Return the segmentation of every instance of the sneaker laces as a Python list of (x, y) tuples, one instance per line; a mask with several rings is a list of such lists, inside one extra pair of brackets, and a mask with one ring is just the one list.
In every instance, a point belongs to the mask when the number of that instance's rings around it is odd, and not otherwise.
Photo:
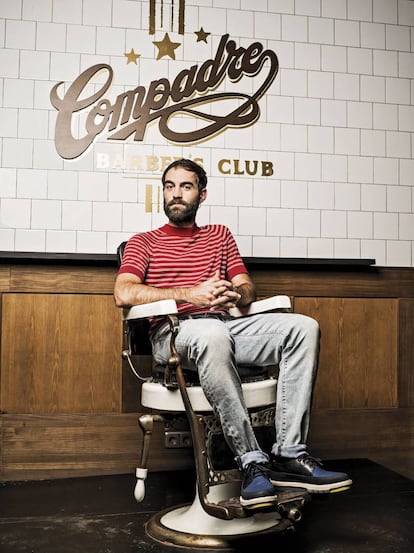
[(252, 462), (247, 465), (244, 469), (245, 474), (248, 479), (251, 480), (256, 477), (259, 476), (264, 476), (265, 478), (269, 478), (270, 474), (270, 472), (269, 468), (262, 464), (257, 464), (259, 463)]
[(311, 455), (307, 453), (304, 453), (297, 458), (297, 461), (311, 468), (312, 469), (316, 467), (322, 467), (323, 463), (321, 459), (317, 457)]

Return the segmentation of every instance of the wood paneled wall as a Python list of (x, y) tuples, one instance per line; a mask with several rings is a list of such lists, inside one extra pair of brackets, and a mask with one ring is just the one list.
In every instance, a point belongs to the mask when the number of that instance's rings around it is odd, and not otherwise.
[(295, 311), (308, 315), (319, 321), (321, 333), (320, 368), (318, 375), (314, 404), (314, 408), (394, 408), (398, 406), (397, 390), (398, 308), (398, 300), (394, 299), (318, 298), (295, 298)]
[[(137, 424), (139, 384), (121, 360), (123, 336), (120, 311), (113, 305), (112, 292), (116, 268), (110, 265), (42, 264), (11, 263), (0, 265), (1, 318), (0, 429), (0, 476), (2, 480), (133, 472), (138, 460), (138, 449), (141, 439)], [(310, 441), (317, 454), (327, 457), (351, 457), (364, 456), (375, 450), (403, 448), (407, 443), (414, 445), (414, 270), (406, 269), (299, 266), (256, 267), (252, 264), (251, 271), (261, 297), (280, 293), (292, 296), (295, 310), (313, 317), (319, 321), (322, 331), (320, 365), (315, 392)], [(158, 470), (189, 467), (192, 463), (192, 453), (186, 450), (164, 450), (161, 429), (156, 429), (149, 467)], [(148, 370), (148, 360), (141, 360)]]
[(75, 294), (14, 293), (3, 294), (2, 309), (2, 340), (1, 363), (2, 369), (1, 390), (1, 407), (7, 413), (104, 413), (119, 412), (121, 404), (121, 377), (119, 369), (119, 357), (121, 348), (119, 312), (114, 309), (112, 297), (105, 295)]

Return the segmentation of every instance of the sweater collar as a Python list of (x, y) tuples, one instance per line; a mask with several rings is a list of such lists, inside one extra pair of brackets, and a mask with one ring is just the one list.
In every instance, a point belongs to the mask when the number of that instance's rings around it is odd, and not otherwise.
[(199, 231), (199, 227), (195, 224), (191, 227), (175, 227), (167, 223), (162, 228), (161, 226), (161, 230), (165, 232), (167, 235), (172, 236), (191, 236), (195, 234)]

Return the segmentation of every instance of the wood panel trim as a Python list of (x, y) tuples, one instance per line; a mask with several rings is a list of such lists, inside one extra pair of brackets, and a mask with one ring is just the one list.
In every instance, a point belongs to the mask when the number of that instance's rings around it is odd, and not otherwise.
[(8, 291), (12, 292), (39, 293), (68, 293), (113, 294), (114, 285), (116, 274), (116, 269), (112, 268), (96, 267), (85, 267), (49, 266), (45, 267), (33, 265), (29, 266), (12, 266), (10, 270), (10, 282)]
[[(142, 437), (137, 424), (139, 413), (84, 415), (1, 415), (0, 420), (3, 446), (1, 480), (39, 479), (108, 474), (134, 473), (139, 457)], [(414, 448), (414, 408), (399, 409), (317, 409), (312, 413), (309, 443), (312, 452), (325, 458), (345, 458), (370, 455), (375, 451), (379, 452), (403, 447)], [(149, 458), (149, 470), (154, 471), (187, 469), (193, 466), (193, 453), (191, 449), (165, 449), (162, 424), (156, 423)]]
[[(374, 267), (357, 270), (344, 267), (332, 268), (298, 266), (294, 269), (287, 269), (279, 266), (271, 270), (262, 270), (252, 269), (251, 274), (256, 284), (259, 295), (263, 297), (280, 293), (292, 296), (330, 297), (367, 297), (414, 298), (414, 268), (392, 268)], [(0, 292), (9, 292), (86, 293), (112, 294), (116, 273), (116, 267), (99, 266), (55, 265), (17, 264), (0, 266)]]
[(313, 411), (311, 418), (311, 427), (309, 437), (309, 446), (323, 456), (332, 455), (342, 457), (354, 456), (366, 450), (379, 449), (407, 448), (407, 450), (414, 447), (414, 408), (398, 408), (394, 409), (318, 409)]
[(262, 271), (252, 270), (251, 274), (261, 297), (277, 294), (285, 294), (293, 296), (321, 297), (390, 298), (414, 298), (414, 268), (375, 268), (358, 271), (348, 270), (323, 270), (319, 268), (314, 270), (300, 267), (296, 270), (289, 270), (279, 269)]
[[(137, 412), (117, 414), (23, 415), (4, 415), (0, 416), (2, 433), (2, 470), (0, 474), (0, 480), (15, 480), (55, 478), (109, 474), (134, 473), (139, 463), (142, 436), (139, 429)], [(149, 458), (149, 470), (172, 470), (191, 467), (193, 462), (193, 453), (191, 449), (181, 450), (169, 449), (165, 455), (163, 431), (160, 424), (156, 423)]]
[(0, 292), (5, 292), (9, 291), (10, 287), (10, 274), (11, 270), (10, 266), (0, 266)]
[(398, 347), (398, 398), (400, 407), (414, 407), (414, 300), (404, 298), (399, 301), (399, 324)]

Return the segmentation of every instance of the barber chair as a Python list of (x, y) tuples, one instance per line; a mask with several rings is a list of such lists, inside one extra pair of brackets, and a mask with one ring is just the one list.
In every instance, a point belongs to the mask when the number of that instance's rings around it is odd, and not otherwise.
[[(142, 380), (141, 393), (141, 405), (150, 411), (139, 417), (139, 425), (143, 435), (140, 465), (136, 470), (135, 500), (142, 502), (145, 496), (145, 482), (148, 473), (147, 464), (152, 431), (156, 422), (163, 423), (166, 447), (193, 447), (196, 479), (194, 500), (189, 504), (170, 507), (154, 515), (146, 524), (145, 529), (148, 536), (157, 541), (171, 546), (207, 549), (229, 549), (245, 538), (272, 532), (281, 533), (294, 530), (295, 525), (301, 518), (301, 510), (310, 497), (304, 489), (278, 489), (278, 503), (265, 511), (244, 510), (239, 501), (241, 474), (223, 437), (221, 426), (203, 392), (195, 371), (183, 369), (175, 345), (175, 338), (179, 329), (179, 320), (176, 301), (166, 300), (131, 307), (123, 310), (123, 316), (126, 347), (122, 354), (137, 377)], [(263, 449), (268, 451), (274, 441), (274, 422), (276, 391), (276, 380), (269, 367), (238, 367), (245, 401), (259, 442)], [(148, 334), (148, 318), (161, 317), (169, 323), (171, 334), (171, 357), (165, 367), (153, 363), (151, 376), (145, 378), (134, 365), (135, 355), (152, 354)], [(288, 296), (276, 296), (255, 302), (245, 310), (234, 308), (231, 312), (231, 316), (247, 316), (260, 312), (280, 310), (289, 311), (291, 307)], [(118, 250), (118, 255), (122, 257), (123, 243)]]

